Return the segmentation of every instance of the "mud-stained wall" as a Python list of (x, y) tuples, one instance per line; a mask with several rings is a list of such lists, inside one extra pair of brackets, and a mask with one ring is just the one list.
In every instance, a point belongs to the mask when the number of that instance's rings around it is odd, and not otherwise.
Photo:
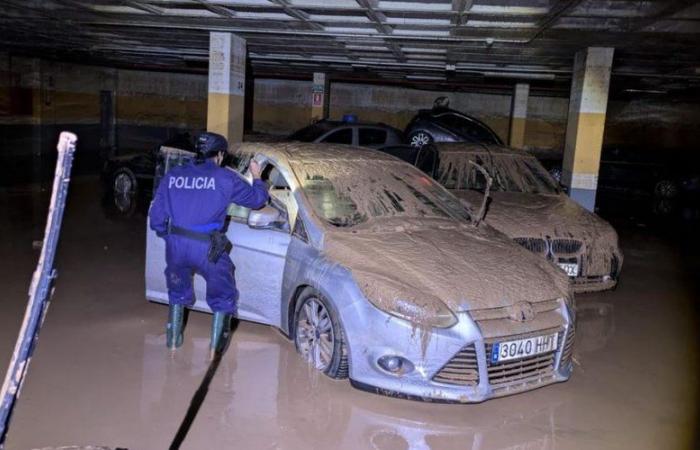
[[(180, 131), (198, 132), (206, 128), (207, 76), (201, 75), (136, 71), (68, 64), (16, 57), (0, 52), (0, 186), (29, 179), (39, 173), (50, 174), (56, 139), (62, 129), (78, 132), (79, 138), (76, 173), (96, 173), (107, 155), (149, 150)], [(340, 119), (345, 113), (357, 114), (362, 121), (381, 122), (403, 129), (418, 109), (429, 108), (437, 96), (449, 96), (452, 107), (477, 117), (492, 127), (504, 141), (508, 141), (511, 95), (495, 95), (472, 93), (455, 93), (336, 82), (331, 84), (330, 101), (330, 119)], [(673, 101), (660, 97), (656, 100), (611, 101), (608, 106), (604, 145), (622, 144), (647, 148), (695, 148), (700, 128), (700, 109), (697, 104)], [(283, 136), (311, 122), (311, 81), (256, 79), (253, 88), (252, 131)], [(529, 96), (524, 145), (531, 148), (563, 149), (568, 108), (568, 98)], [(105, 93), (111, 93), (113, 105), (113, 137), (109, 140), (109, 121), (101, 104)]]
[[(330, 118), (339, 120), (346, 113), (356, 114), (361, 121), (383, 122), (403, 130), (418, 109), (431, 107), (435, 97), (446, 96), (450, 98), (451, 107), (469, 114), (487, 123), (507, 142), (510, 120), (511, 95), (496, 95), (472, 93), (454, 93), (381, 86), (343, 83), (331, 83)], [(695, 148), (700, 128), (700, 109), (696, 103), (681, 102), (662, 97), (658, 99), (615, 100), (609, 101), (603, 145), (630, 145), (641, 149), (670, 148)], [(283, 135), (311, 122), (311, 81), (263, 80), (255, 81), (254, 126), (256, 131)], [(568, 98), (535, 96), (531, 94), (528, 102), (524, 146), (530, 148), (543, 148), (563, 151), (568, 110)]]
[(180, 131), (201, 131), (206, 125), (206, 76), (123, 70), (43, 61), (0, 54), (0, 185), (7, 185), (50, 176), (53, 167), (55, 142), (61, 130), (75, 131), (79, 137), (74, 173), (98, 173), (105, 157), (116, 154), (149, 150)]

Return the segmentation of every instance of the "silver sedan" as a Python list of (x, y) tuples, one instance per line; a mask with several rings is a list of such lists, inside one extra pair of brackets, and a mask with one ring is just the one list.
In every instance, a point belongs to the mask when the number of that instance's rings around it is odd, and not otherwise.
[[(334, 378), (349, 378), (354, 386), (383, 394), (436, 401), (477, 402), (567, 380), (571, 372), (574, 331), (574, 304), (567, 277), (548, 262), (530, 253), (484, 223), (476, 225), (458, 199), (417, 169), (386, 154), (347, 146), (316, 144), (243, 144), (234, 156), (234, 167), (244, 172), (253, 154), (264, 164), (263, 177), (270, 187), (271, 203), (257, 212), (231, 206), (227, 233), (234, 246), (232, 253), (240, 296), (238, 318), (275, 326), (292, 340), (301, 356), (317, 369)], [(166, 303), (164, 242), (147, 228), (146, 295), (149, 300)], [(195, 275), (195, 309), (206, 311), (204, 281)], [(165, 161), (188, 159), (185, 154), (166, 155)]]

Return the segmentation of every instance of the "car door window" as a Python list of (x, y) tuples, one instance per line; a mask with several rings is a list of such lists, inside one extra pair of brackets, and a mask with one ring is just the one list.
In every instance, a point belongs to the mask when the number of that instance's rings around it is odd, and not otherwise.
[[(249, 153), (237, 152), (232, 154), (227, 154), (224, 164), (229, 168), (235, 171), (240, 176), (247, 171), (251, 160), (252, 160), (253, 154)], [(231, 202), (227, 210), (227, 214), (233, 220), (246, 223), (250, 209)]]
[(326, 143), (349, 144), (348, 145), (352, 144), (353, 137), (352, 128), (344, 128), (333, 132), (324, 138), (320, 141)]
[(377, 146), (382, 145), (386, 142), (387, 134), (386, 130), (378, 128), (359, 128), (359, 146)]
[(273, 206), (281, 205), (283, 207), (288, 219), (290, 229), (294, 229), (298, 213), (298, 206), (292, 192), (289, 184), (284, 176), (275, 165), (269, 163), (264, 168), (261, 177), (269, 187), (269, 192), (270, 196), (273, 200)]

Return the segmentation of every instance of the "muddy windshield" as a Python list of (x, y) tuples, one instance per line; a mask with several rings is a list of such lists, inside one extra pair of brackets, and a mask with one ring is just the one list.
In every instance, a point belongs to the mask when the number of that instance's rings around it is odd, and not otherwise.
[(499, 153), (441, 152), (439, 167), (436, 178), (446, 189), (483, 191), (486, 185), (486, 181), (482, 173), (477, 170), (470, 160), (485, 167), (493, 178), (492, 191), (544, 194), (555, 194), (559, 191), (555, 182), (537, 160), (533, 157)]
[(470, 220), (468, 213), (458, 200), (446, 191), (426, 175), (403, 162), (380, 160), (330, 160), (321, 160), (292, 162), (292, 167), (297, 176), (308, 199), (317, 215), (332, 225), (340, 227), (351, 227), (374, 218), (394, 217), (413, 218), (439, 218), (463, 220)]

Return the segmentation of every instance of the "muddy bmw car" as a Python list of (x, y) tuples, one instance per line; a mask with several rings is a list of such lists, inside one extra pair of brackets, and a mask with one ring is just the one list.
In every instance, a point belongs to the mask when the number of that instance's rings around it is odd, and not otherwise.
[[(231, 205), (227, 233), (233, 244), (232, 254), (240, 296), (238, 318), (275, 326), (294, 341), (295, 348), (313, 367), (336, 379), (348, 377), (355, 386), (384, 394), (441, 401), (476, 402), (566, 380), (571, 373), (574, 332), (574, 300), (566, 276), (554, 266), (512, 242), (509, 238), (487, 225), (476, 225), (461, 202), (428, 176), (412, 166), (384, 153), (346, 146), (317, 144), (243, 144), (234, 158), (237, 170), (245, 171), (253, 153), (263, 166), (263, 179), (268, 183), (272, 200), (264, 209), (253, 211)], [(164, 244), (147, 226), (146, 296), (150, 301), (167, 303)], [(195, 309), (207, 311), (204, 281), (195, 276)], [(164, 161), (179, 163), (188, 158), (181, 151)]]
[(606, 290), (615, 287), (622, 266), (623, 256), (618, 244), (618, 237), (612, 226), (596, 215), (584, 209), (559, 190), (558, 185), (536, 159), (531, 155), (499, 146), (463, 143), (438, 143), (433, 145), (436, 153), (431, 160), (435, 161), (433, 177), (456, 195), (478, 209), (486, 186), (486, 179), (472, 162), (483, 166), (491, 175), (490, 201), (485, 219), (490, 225), (509, 236), (525, 248), (550, 260), (563, 269), (570, 276), (575, 292)]

